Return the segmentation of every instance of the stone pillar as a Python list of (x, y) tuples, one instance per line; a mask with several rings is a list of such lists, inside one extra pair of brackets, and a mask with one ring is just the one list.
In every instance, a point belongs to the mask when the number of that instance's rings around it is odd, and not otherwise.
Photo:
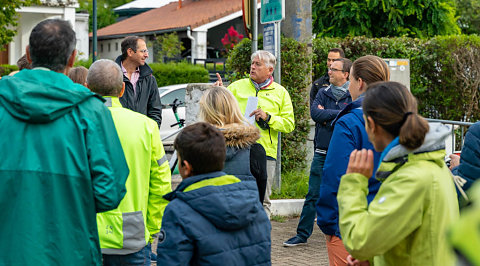
[(199, 103), (200, 99), (206, 90), (209, 90), (212, 86), (211, 84), (199, 83), (192, 83), (187, 86), (186, 90), (185, 101), (186, 106), (185, 115), (185, 125), (189, 125), (194, 123), (198, 121), (199, 107)]
[(285, 19), (282, 24), (282, 33), (284, 33), (286, 37), (294, 38), (298, 41), (306, 43), (311, 43), (312, 39), (312, 0), (289, 0), (285, 2)]
[(89, 54), (89, 39), (88, 35), (89, 23), (89, 14), (87, 13), (76, 13), (75, 18), (75, 26), (74, 24), (77, 40), (76, 48), (77, 50), (78, 58), (82, 60), (88, 60)]
[(63, 9), (63, 18), (64, 20), (68, 20), (71, 24), (74, 30), (75, 30), (75, 25), (76, 21), (75, 14), (75, 7), (71, 6), (65, 6)]
[(195, 47), (191, 47), (191, 52), (192, 58), (197, 59), (206, 59), (207, 57), (207, 31), (197, 31), (193, 30), (192, 34), (195, 39)]

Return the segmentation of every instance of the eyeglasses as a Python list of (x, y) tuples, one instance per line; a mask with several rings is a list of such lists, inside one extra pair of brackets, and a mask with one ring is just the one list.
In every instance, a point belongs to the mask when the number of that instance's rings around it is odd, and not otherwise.
[(333, 72), (338, 71), (345, 72), (341, 69), (328, 68), (328, 71), (332, 71)]
[(149, 53), (148, 49), (144, 49), (140, 50), (136, 50), (141, 52), (144, 53)]

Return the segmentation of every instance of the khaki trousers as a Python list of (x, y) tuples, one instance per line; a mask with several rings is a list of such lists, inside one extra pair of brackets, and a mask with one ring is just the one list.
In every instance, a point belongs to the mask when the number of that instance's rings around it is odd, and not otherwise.
[(266, 191), (263, 204), (264, 209), (270, 220), (271, 214), (271, 205), (270, 196), (272, 192), (272, 187), (273, 179), (275, 172), (276, 165), (276, 161), (267, 159), (267, 180)]

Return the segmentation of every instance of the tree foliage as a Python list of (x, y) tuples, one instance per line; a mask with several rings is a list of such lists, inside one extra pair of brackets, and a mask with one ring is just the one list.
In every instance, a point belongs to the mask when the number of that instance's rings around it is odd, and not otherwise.
[(175, 57), (179, 57), (181, 53), (185, 48), (183, 46), (181, 41), (178, 36), (177, 32), (171, 32), (173, 33), (164, 34), (157, 37), (153, 44), (155, 53), (155, 62), (163, 62), (164, 57), (174, 58)]
[(327, 0), (313, 0), (312, 7), (313, 27), (318, 36), (333, 37), (358, 36), (376, 37), (393, 36), (401, 36), (424, 37), (439, 35), (459, 34), (460, 30), (456, 22), (454, 0), (349, 0), (345, 1)]
[(325, 74), (326, 55), (331, 47), (342, 47), (345, 51), (345, 56), (353, 61), (359, 57), (369, 54), (376, 55), (383, 58), (403, 58), (410, 59), (410, 89), (419, 101), (419, 113), (428, 118), (473, 122), (480, 120), (480, 64), (480, 37), (475, 35), (457, 35), (453, 36), (437, 36), (432, 38), (424, 39), (403, 37), (389, 38), (348, 37), (343, 39), (339, 38), (316, 38), (313, 43), (313, 49), (316, 56), (314, 67), (316, 76)]
[(480, 0), (456, 0), (456, 7), (458, 19), (458, 24), (464, 34), (475, 34), (480, 35)]
[(10, 43), (17, 32), (16, 29), (18, 17), (18, 12), (17, 14), (16, 9), (24, 6), (29, 6), (33, 4), (38, 4), (41, 2), (38, 0), (20, 0), (12, 1), (0, 0), (0, 7), (1, 11), (0, 14), (0, 49), (6, 44)]
[[(130, 2), (130, 0), (97, 0), (97, 29), (99, 29), (115, 23), (118, 16), (114, 13), (113, 9), (126, 3)], [(88, 11), (90, 17), (89, 22), (89, 31), (91, 32), (93, 28), (93, 0), (79, 0), (79, 7), (76, 11), (84, 10)]]

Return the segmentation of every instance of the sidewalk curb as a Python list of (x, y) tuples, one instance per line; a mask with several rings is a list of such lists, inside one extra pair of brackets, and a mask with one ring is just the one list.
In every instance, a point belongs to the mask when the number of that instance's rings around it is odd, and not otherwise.
[(303, 207), (304, 201), (304, 199), (280, 199), (278, 200), (271, 200), (271, 209), (272, 215), (285, 216), (300, 216)]

